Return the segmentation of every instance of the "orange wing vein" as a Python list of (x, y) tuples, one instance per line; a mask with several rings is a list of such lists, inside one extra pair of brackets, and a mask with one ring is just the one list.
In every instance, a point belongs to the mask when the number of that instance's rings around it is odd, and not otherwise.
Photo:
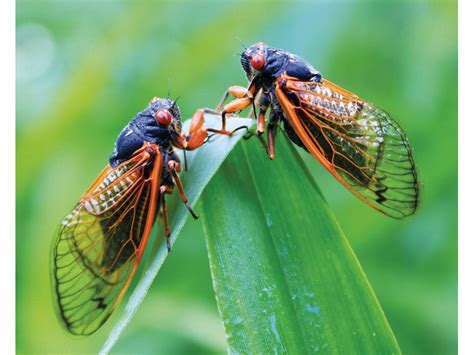
[(301, 81), (284, 75), (276, 82), (276, 96), (289, 122), (306, 149), (342, 184), (360, 199), (377, 210), (389, 216), (399, 219), (414, 213), (417, 207), (419, 198), (419, 185), (411, 148), (401, 127), (384, 111), (326, 80), (321, 83)]
[(162, 158), (157, 145), (147, 144), (135, 153), (133, 157), (114, 168), (107, 166), (71, 212), (62, 221), (53, 245), (52, 259), (53, 263), (53, 280), (59, 313), (67, 328), (72, 334), (85, 335), (93, 333), (107, 320), (124, 295), (138, 267), (159, 207), (157, 199), (159, 188), (162, 165)]

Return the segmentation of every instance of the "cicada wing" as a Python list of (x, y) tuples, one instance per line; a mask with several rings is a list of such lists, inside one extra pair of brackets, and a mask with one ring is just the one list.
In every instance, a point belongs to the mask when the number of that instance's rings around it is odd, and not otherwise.
[(402, 218), (415, 213), (419, 200), (419, 185), (411, 148), (401, 127), (384, 111), (372, 104), (366, 102), (355, 95), (324, 79), (322, 83), (299, 81), (291, 77), (283, 76), (276, 83), (276, 96), (289, 122), (304, 146), (332, 175), (355, 195), (375, 209), (394, 218)]
[(62, 221), (53, 245), (52, 266), (54, 289), (57, 300), (57, 309), (67, 329), (73, 334), (86, 335), (93, 333), (106, 321), (123, 297), (138, 267), (159, 207), (158, 202), (158, 195), (162, 164), (162, 158), (157, 147), (154, 158), (146, 150), (142, 149), (130, 159), (113, 169), (107, 166), (76, 206)]

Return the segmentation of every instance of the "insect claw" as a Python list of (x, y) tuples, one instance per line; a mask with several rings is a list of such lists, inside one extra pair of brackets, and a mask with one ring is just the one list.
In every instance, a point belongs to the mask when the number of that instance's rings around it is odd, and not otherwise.
[(187, 200), (185, 203), (185, 204), (188, 210), (192, 216), (195, 220), (199, 219), (199, 216), (197, 215), (189, 204)]
[(248, 140), (254, 136), (255, 134), (254, 132), (248, 131), (244, 134), (243, 138), (244, 140)]
[(172, 250), (171, 251), (170, 235), (167, 235), (165, 236), (166, 240), (167, 250), (169, 254)]
[(236, 132), (242, 129), (245, 129), (248, 133), (249, 131), (249, 130), (248, 126), (241, 126), (231, 131), (231, 135), (232, 135)]
[(210, 143), (211, 141), (211, 137), (212, 139), (215, 135), (216, 137), (216, 133), (214, 133), (209, 135), (208, 136), (206, 142), (206, 143)]
[(218, 110), (210, 108), (204, 108), (204, 113), (219, 115), (221, 115), (221, 114), (220, 110)]
[[(209, 138), (217, 134), (229, 136), (229, 137), (233, 135), (236, 132), (242, 129), (244, 129), (249, 130), (248, 126), (241, 126), (231, 131), (228, 131), (224, 129), (219, 129), (221, 130), (209, 128), (207, 129), (209, 132), (213, 132), (213, 134), (209, 136)], [(209, 139), (208, 140), (209, 142)]]

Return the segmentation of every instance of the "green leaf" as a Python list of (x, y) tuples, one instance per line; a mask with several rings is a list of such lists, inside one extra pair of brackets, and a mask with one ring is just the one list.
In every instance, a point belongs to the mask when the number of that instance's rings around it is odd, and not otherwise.
[(314, 353), (318, 351), (325, 353), (384, 353), (400, 353), (400, 349), (389, 325), (359, 263), (315, 182), (293, 146), (281, 136), (277, 140), (277, 153), (274, 161), (269, 160), (257, 139), (239, 143), (206, 189), (202, 199), (202, 212), (214, 286), (220, 314), (223, 319), (230, 353)]
[[(227, 156), (246, 131), (241, 130), (231, 137), (221, 135), (212, 137), (210, 143), (206, 144), (196, 151), (187, 153), (188, 171), (181, 175), (181, 179), (190, 204), (194, 206), (208, 183), (215, 174)], [(146, 295), (160, 269), (168, 255), (165, 243), (161, 243), (156, 253), (147, 267), (129, 299), (122, 315), (111, 331), (100, 353), (105, 354), (109, 353), (130, 321)], [(173, 246), (189, 215), (187, 208), (179, 200), (177, 191), (170, 200), (169, 210), (171, 235), (170, 241)], [(254, 122), (250, 119), (235, 118), (228, 121), (228, 128), (231, 129), (242, 126), (248, 126)], [(210, 116), (206, 118), (206, 127), (220, 127), (221, 119)], [(187, 131), (189, 124), (188, 120), (183, 126), (183, 130)]]

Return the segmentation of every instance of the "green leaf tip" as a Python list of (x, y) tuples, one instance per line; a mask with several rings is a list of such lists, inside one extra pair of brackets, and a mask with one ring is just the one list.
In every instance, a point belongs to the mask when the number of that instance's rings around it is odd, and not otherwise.
[(356, 258), (314, 180), (291, 143), (279, 136), (275, 161), (270, 161), (256, 138), (239, 143), (225, 162), (202, 196), (202, 212), (211, 269), (218, 307), (223, 320), (230, 353), (385, 353), (401, 353), (397, 342), (378, 302)]

